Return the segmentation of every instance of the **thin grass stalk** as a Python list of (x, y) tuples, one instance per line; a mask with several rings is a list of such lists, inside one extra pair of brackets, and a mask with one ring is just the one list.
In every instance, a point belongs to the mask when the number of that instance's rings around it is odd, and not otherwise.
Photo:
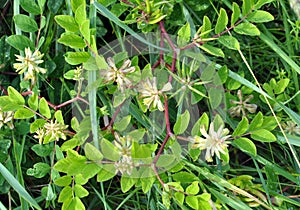
[[(97, 92), (95, 87), (91, 88), (90, 88), (88, 98), (89, 102), (90, 116), (92, 132), (93, 140), (94, 144), (97, 149), (99, 149), (98, 129), (97, 115), (96, 106), (96, 96)], [(89, 17), (91, 26), (91, 28), (96, 28), (96, 14), (97, 16), (96, 9), (94, 4), (94, 0), (91, 0), (90, 3)], [(97, 74), (96, 76), (96, 71), (88, 71), (88, 83), (89, 87), (92, 87), (94, 83), (96, 80)], [(91, 40), (96, 40), (95, 38)], [(94, 55), (91, 52), (92, 56)]]

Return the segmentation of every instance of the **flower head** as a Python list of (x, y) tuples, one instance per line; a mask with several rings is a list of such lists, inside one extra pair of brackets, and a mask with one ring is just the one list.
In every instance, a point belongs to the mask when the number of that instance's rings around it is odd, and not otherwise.
[(152, 105), (153, 108), (157, 108), (156, 107), (161, 111), (165, 110), (164, 109), (163, 103), (161, 100), (161, 96), (163, 96), (163, 92), (166, 92), (172, 89), (172, 87), (170, 83), (165, 84), (163, 88), (160, 90), (157, 89), (157, 86), (156, 77), (152, 77), (154, 78), (151, 80), (149, 78), (145, 81), (142, 81), (139, 86), (138, 89), (139, 93), (140, 91), (140, 96), (143, 100), (143, 104), (147, 106), (148, 110)]
[(118, 150), (119, 150), (119, 154), (123, 156), (129, 156), (127, 157), (131, 156), (132, 141), (129, 137), (125, 136), (127, 137), (120, 137), (115, 131), (114, 136), (115, 134), (115, 139), (114, 143)]
[(20, 61), (20, 63), (16, 63), (13, 65), (16, 70), (19, 74), (25, 74), (24, 79), (25, 80), (29, 80), (29, 79), (33, 82), (31, 83), (35, 83), (36, 77), (36, 73), (40, 73), (44, 74), (46, 73), (46, 69), (39, 67), (38, 65), (44, 62), (44, 61), (40, 59), (43, 57), (43, 53), (42, 55), (37, 49), (33, 54), (32, 51), (29, 49), (31, 48), (25, 48), (25, 57), (24, 57), (20, 55), (14, 55), (18, 58), (15, 60)]
[(124, 61), (121, 67), (118, 69), (115, 64), (114, 60), (110, 57), (106, 59), (109, 67), (109, 69), (101, 71), (100, 73), (102, 77), (103, 77), (105, 82), (117, 82), (119, 90), (123, 93), (126, 87), (130, 87), (132, 85), (132, 81), (128, 78), (127, 79), (127, 74), (133, 73), (135, 71), (135, 67), (131, 66), (131, 62), (129, 59)]
[(9, 126), (10, 129), (13, 129), (14, 128), (13, 121), (14, 112), (10, 111), (6, 112), (3, 112), (0, 108), (0, 129), (4, 124), (5, 126), (5, 124)]
[(115, 163), (115, 168), (119, 171), (120, 171), (121, 174), (128, 173), (126, 174), (131, 175), (132, 171), (135, 166), (134, 161), (133, 163), (132, 157), (128, 156), (122, 156), (122, 157), (119, 161)]
[(201, 134), (206, 138), (202, 138), (198, 136), (193, 137), (192, 140), (193, 143), (192, 148), (198, 148), (202, 150), (206, 149), (205, 159), (209, 162), (211, 162), (213, 157), (215, 153), (220, 160), (220, 152), (224, 154), (225, 154), (225, 148), (227, 148), (229, 143), (231, 142), (227, 141), (226, 140), (231, 136), (226, 134), (230, 133), (228, 129), (223, 129), (222, 125), (216, 132), (214, 128), (214, 124), (213, 121), (210, 125), (209, 129), (209, 133), (207, 133), (204, 126), (203, 125), (200, 129)]
[(282, 124), (282, 126), (287, 133), (292, 135), (296, 135), (294, 134), (300, 135), (300, 128), (295, 122), (291, 121), (287, 121), (287, 122)]
[(56, 121), (51, 120), (51, 121), (46, 123), (43, 127), (43, 128), (38, 129), (35, 133), (37, 134), (33, 136), (38, 139), (39, 139), (39, 143), (47, 143), (53, 141), (58, 141), (60, 138), (65, 140), (66, 138), (64, 131), (68, 126), (58, 122), (55, 120)]
[(257, 105), (255, 104), (249, 104), (247, 103), (253, 99), (253, 95), (249, 95), (244, 101), (243, 98), (241, 90), (238, 90), (237, 94), (239, 99), (239, 101), (231, 100), (230, 101), (231, 104), (235, 104), (238, 106), (235, 106), (231, 107), (228, 111), (231, 116), (234, 117), (240, 117), (242, 112), (242, 116), (246, 116), (246, 110), (251, 113), (255, 113), (257, 108)]

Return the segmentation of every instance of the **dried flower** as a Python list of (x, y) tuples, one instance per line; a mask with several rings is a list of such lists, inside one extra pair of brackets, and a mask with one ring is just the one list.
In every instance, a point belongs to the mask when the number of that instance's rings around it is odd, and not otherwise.
[(0, 129), (3, 125), (7, 124), (5, 125), (9, 126), (10, 129), (13, 129), (14, 128), (13, 121), (14, 112), (13, 111), (3, 112), (0, 107)]
[(253, 99), (253, 95), (249, 95), (243, 102), (243, 98), (241, 90), (238, 90), (237, 95), (238, 95), (239, 101), (231, 100), (230, 101), (231, 104), (235, 104), (238, 106), (235, 106), (231, 107), (228, 111), (231, 116), (234, 117), (240, 117), (242, 112), (242, 116), (246, 116), (246, 110), (251, 113), (255, 113), (257, 108), (257, 105), (255, 104), (249, 104), (247, 103)]
[(36, 74), (39, 73), (45, 74), (46, 73), (46, 69), (39, 67), (38, 65), (44, 62), (44, 61), (40, 59), (43, 57), (43, 53), (42, 55), (37, 49), (33, 54), (30, 49), (31, 48), (25, 48), (25, 57), (24, 57), (20, 55), (14, 55), (18, 58), (16, 60), (22, 62), (20, 63), (16, 63), (13, 65), (16, 70), (19, 74), (25, 74), (24, 79), (25, 80), (29, 80), (29, 78), (32, 82), (32, 84), (34, 84), (36, 79)]
[(115, 168), (119, 171), (120, 171), (121, 174), (128, 173), (126, 174), (131, 175), (132, 171), (135, 166), (134, 161), (133, 163), (132, 157), (128, 156), (122, 156), (121, 160), (119, 160), (119, 161), (115, 163)]
[(127, 74), (133, 73), (135, 71), (135, 67), (131, 66), (131, 62), (129, 59), (124, 61), (121, 67), (118, 69), (115, 64), (114, 60), (110, 57), (108, 59), (107, 57), (107, 62), (110, 68), (108, 70), (104, 70), (100, 72), (101, 76), (103, 77), (105, 82), (117, 82), (119, 90), (122, 92), (124, 92), (125, 88), (129, 87), (132, 85), (132, 81), (128, 78), (127, 79)]
[(60, 138), (65, 140), (66, 138), (64, 131), (68, 126), (58, 122), (55, 120), (56, 121), (51, 120), (50, 122), (46, 123), (43, 127), (43, 128), (38, 129), (35, 133), (37, 134), (33, 136), (38, 139), (39, 139), (39, 143), (47, 143), (53, 141), (58, 141)]
[(282, 126), (287, 133), (292, 135), (296, 135), (294, 134), (300, 135), (300, 128), (295, 122), (291, 121), (287, 121), (287, 122), (282, 124)]
[(164, 109), (163, 103), (161, 99), (162, 95), (163, 97), (163, 92), (166, 92), (172, 89), (172, 87), (170, 83), (165, 84), (163, 88), (161, 90), (157, 90), (156, 76), (155, 78), (154, 76), (152, 80), (149, 79), (149, 77), (146, 81), (142, 81), (139, 86), (138, 89), (139, 93), (140, 91), (140, 96), (143, 100), (143, 104), (147, 106), (148, 110), (152, 105), (152, 108), (156, 108), (156, 107), (161, 111), (165, 110)]
[(229, 143), (231, 142), (227, 141), (226, 140), (231, 136), (226, 134), (230, 133), (228, 129), (223, 129), (222, 125), (216, 132), (214, 128), (214, 124), (213, 121), (210, 125), (208, 135), (203, 125), (200, 129), (201, 134), (206, 138), (202, 138), (198, 136), (191, 138), (192, 142), (193, 143), (192, 148), (198, 148), (202, 150), (206, 149), (205, 159), (209, 162), (213, 161), (211, 160), (215, 153), (220, 160), (220, 152), (224, 154), (225, 154), (225, 148), (227, 148)]

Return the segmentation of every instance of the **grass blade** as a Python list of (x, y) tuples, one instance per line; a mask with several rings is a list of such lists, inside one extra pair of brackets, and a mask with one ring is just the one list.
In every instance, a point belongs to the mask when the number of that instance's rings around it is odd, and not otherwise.
[(18, 181), (7, 169), (4, 165), (0, 163), (0, 172), (2, 175), (11, 186), (20, 196), (26, 200), (29, 204), (37, 209), (42, 209), (38, 204), (28, 193), (22, 186)]
[(144, 43), (159, 50), (165, 51), (167, 52), (170, 50), (163, 48), (162, 48), (153, 44), (149, 42), (141, 36), (139, 35), (129, 27), (123, 23), (122, 22), (121, 20), (112, 13), (105, 7), (99, 3), (97, 2), (94, 3), (96, 9), (104, 16), (116, 24), (130, 34), (135, 38)]

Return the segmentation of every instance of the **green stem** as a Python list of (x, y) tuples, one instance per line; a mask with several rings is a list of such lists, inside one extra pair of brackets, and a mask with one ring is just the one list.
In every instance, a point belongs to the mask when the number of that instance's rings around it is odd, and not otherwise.
[[(13, 14), (14, 16), (20, 14), (20, 4), (19, 0), (14, 0), (13, 3)], [(15, 25), (15, 29), (16, 35), (21, 35), (22, 33), (20, 29), (18, 28), (16, 24)]]
[[(16, 140), (14, 133), (14, 131), (12, 131), (13, 147), (13, 152), (15, 160), (15, 162), (17, 173), (17, 178), (20, 184), (24, 187), (24, 181), (22, 173), (21, 165), (23, 153), (23, 149), (25, 144), (25, 140), (26, 136), (23, 137), (22, 141), (22, 145), (19, 145)], [(19, 196), (21, 204), (21, 209), (28, 209), (28, 206), (25, 200), (20, 196)]]
[[(89, 103), (90, 114), (91, 124), (93, 139), (94, 144), (97, 149), (99, 149), (98, 130), (98, 125), (96, 107), (96, 97), (97, 91), (96, 87), (93, 87), (94, 82), (95, 83), (97, 75), (96, 73), (98, 72), (94, 71), (88, 71), (88, 84), (90, 88), (88, 97)], [(90, 2), (90, 6), (89, 17), (91, 25), (91, 28), (96, 28), (96, 9), (94, 5), (94, 1), (92, 0)], [(92, 52), (91, 51), (92, 56), (94, 56)], [(94, 40), (96, 40), (95, 37)]]

